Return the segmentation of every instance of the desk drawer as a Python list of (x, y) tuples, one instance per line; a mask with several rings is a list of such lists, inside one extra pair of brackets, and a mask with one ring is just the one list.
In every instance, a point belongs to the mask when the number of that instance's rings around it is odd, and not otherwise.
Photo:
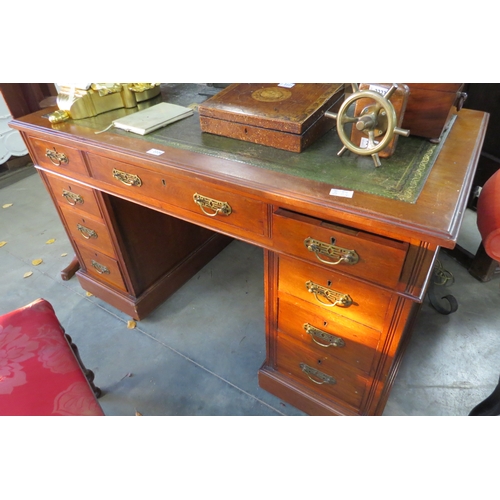
[(39, 166), (48, 168), (52, 170), (69, 173), (77, 173), (87, 176), (88, 174), (83, 158), (82, 153), (76, 149), (65, 145), (61, 145), (52, 141), (35, 138), (30, 138), (30, 142), (36, 158), (36, 161)]
[(301, 342), (306, 348), (319, 354), (332, 357), (361, 370), (368, 374), (372, 366), (381, 334), (377, 331), (339, 316), (325, 315), (320, 307), (310, 306), (302, 309), (298, 300), (282, 295), (279, 300), (278, 323), (278, 330)]
[(59, 205), (63, 207), (74, 207), (76, 210), (85, 212), (96, 217), (101, 218), (101, 213), (93, 190), (77, 183), (48, 173), (44, 173), (53, 193)]
[(70, 208), (61, 207), (63, 212), (67, 227), (75, 241), (79, 244), (84, 244), (92, 247), (100, 251), (109, 256), (115, 257), (113, 244), (108, 230), (105, 224), (89, 216), (83, 216)]
[(118, 262), (102, 253), (84, 245), (79, 245), (79, 250), (82, 256), (83, 264), (88, 274), (92, 275), (99, 280), (107, 283), (122, 291), (127, 292), (119, 267)]
[(361, 373), (350, 368), (325, 354), (320, 355), (307, 349), (284, 334), (278, 332), (276, 350), (276, 369), (288, 377), (296, 380), (310, 389), (329, 398), (334, 398), (343, 403), (347, 403), (357, 410), (360, 408), (366, 387), (368, 383)]
[(305, 263), (296, 259), (280, 256), (279, 261), (278, 289), (280, 294), (285, 293), (299, 298), (311, 304), (321, 307), (324, 312), (342, 316), (375, 329), (382, 331), (386, 315), (391, 299), (391, 293), (381, 288), (373, 286), (343, 275), (334, 271), (327, 271), (318, 266)]
[(127, 164), (95, 155), (89, 154), (91, 175), (95, 178), (118, 187), (128, 189), (131, 196), (138, 195), (150, 197), (173, 206), (184, 209), (204, 218), (212, 219), (214, 227), (226, 225), (238, 227), (245, 230), (262, 235), (266, 233), (267, 215), (267, 205), (261, 201), (246, 197), (236, 192), (224, 190), (210, 183), (190, 178), (174, 178), (167, 175), (151, 171), (135, 165)]
[(398, 283), (408, 247), (406, 243), (396, 241), (327, 222), (281, 209), (273, 213), (273, 240), (276, 249), (310, 261), (316, 264), (389, 287), (393, 290)]

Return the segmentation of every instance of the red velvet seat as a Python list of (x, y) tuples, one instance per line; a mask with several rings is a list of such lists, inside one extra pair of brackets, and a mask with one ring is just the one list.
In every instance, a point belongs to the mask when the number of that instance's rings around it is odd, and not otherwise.
[(23, 416), (39, 416), (62, 415), (95, 416), (104, 414), (96, 398), (100, 391), (92, 383), (93, 373), (85, 368), (79, 359), (78, 351), (60, 324), (50, 303), (43, 299), (38, 299), (30, 304), (6, 314), (0, 316), (0, 415)]

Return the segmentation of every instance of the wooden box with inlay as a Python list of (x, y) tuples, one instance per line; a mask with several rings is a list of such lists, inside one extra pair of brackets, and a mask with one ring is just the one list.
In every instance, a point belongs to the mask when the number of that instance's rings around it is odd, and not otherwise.
[(302, 83), (285, 85), (268, 83), (247, 84), (232, 84), (199, 106), (201, 131), (294, 152), (301, 152), (329, 130), (335, 126), (335, 121), (324, 117), (325, 111), (337, 111), (341, 104), (344, 96), (344, 84), (334, 83)]

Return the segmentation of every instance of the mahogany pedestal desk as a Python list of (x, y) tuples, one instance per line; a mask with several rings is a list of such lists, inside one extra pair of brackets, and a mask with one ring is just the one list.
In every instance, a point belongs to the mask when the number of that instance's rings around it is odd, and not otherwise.
[[(311, 415), (381, 415), (428, 285), (439, 247), (454, 248), (489, 118), (486, 113), (461, 109), (414, 203), (354, 190), (352, 198), (333, 196), (330, 188), (345, 188), (336, 172), (337, 156), (331, 155), (327, 182), (286, 172), (287, 164), (297, 161), (298, 153), (281, 152), (286, 158), (277, 162), (283, 169), (262, 168), (259, 156), (274, 148), (251, 145), (232, 139), (212, 137), (200, 132), (197, 114), (181, 122), (185, 130), (180, 138), (164, 139), (176, 124), (144, 137), (114, 130), (95, 135), (126, 111), (120, 110), (93, 118), (51, 125), (41, 111), (10, 123), (21, 132), (32, 158), (56, 206), (79, 261), (78, 279), (84, 289), (134, 318), (142, 319), (174, 292), (235, 237), (264, 249), (265, 277), (266, 358), (258, 374), (261, 387)], [(195, 149), (181, 138), (193, 133), (201, 142)], [(218, 151), (216, 144), (232, 143), (232, 152)], [(299, 154), (306, 162), (307, 151)]]

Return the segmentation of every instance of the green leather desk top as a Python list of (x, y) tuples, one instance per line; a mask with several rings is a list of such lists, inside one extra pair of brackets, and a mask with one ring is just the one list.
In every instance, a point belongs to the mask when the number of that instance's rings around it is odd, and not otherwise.
[[(376, 169), (371, 157), (362, 157), (348, 151), (341, 157), (336, 156), (342, 144), (334, 128), (325, 135), (301, 153), (295, 153), (202, 132), (199, 123), (199, 114), (195, 111), (194, 115), (144, 136), (131, 135), (146, 141), (249, 164), (259, 167), (303, 178), (335, 185), (346, 190), (360, 191), (410, 203), (416, 202), (446, 137), (446, 132), (439, 144), (432, 144), (428, 140), (416, 137), (399, 137), (396, 150), (391, 158), (381, 159), (382, 165)], [(79, 124), (97, 130), (104, 130), (114, 120), (127, 114), (135, 112), (137, 108), (116, 110), (87, 119), (78, 120)], [(197, 86), (193, 84), (191, 89), (181, 94), (163, 94), (161, 99), (186, 106), (199, 103), (208, 97), (197, 93)], [(125, 136), (132, 134), (113, 128), (106, 132)], [(154, 99), (147, 104), (156, 104), (160, 99)]]

